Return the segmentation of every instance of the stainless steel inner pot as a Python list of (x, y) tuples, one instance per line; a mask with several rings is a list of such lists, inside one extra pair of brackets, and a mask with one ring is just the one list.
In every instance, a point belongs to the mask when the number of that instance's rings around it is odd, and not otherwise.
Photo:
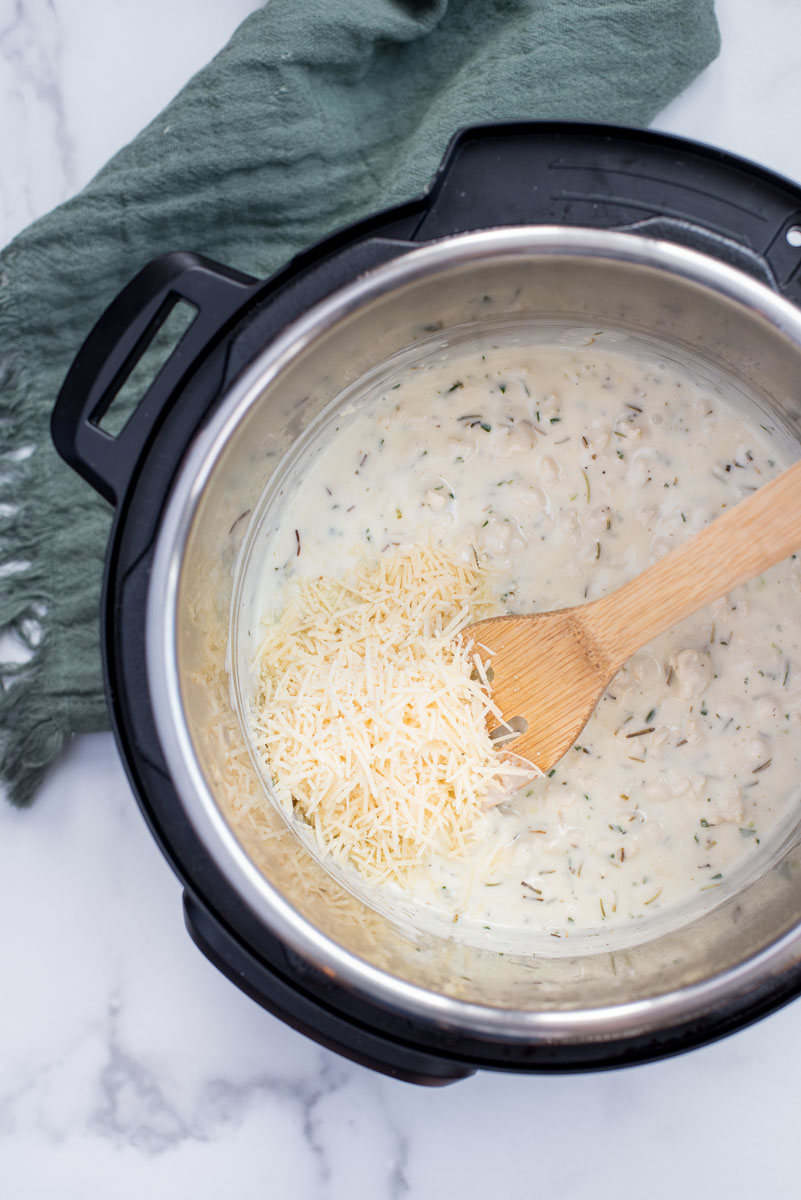
[(285, 453), (332, 398), (433, 328), (446, 343), (449, 329), (500, 320), (593, 323), (626, 331), (737, 379), (796, 445), (801, 437), (801, 312), (751, 277), (702, 254), (668, 243), (622, 233), (551, 227), (492, 230), (443, 239), (377, 268), (315, 307), (258, 356), (237, 381), (189, 450), (178, 474), (159, 535), (148, 598), (146, 649), (151, 703), (173, 783), (189, 818), (217, 865), (253, 912), (287, 945), (338, 983), (396, 1012), (429, 1020), (441, 1029), (502, 1041), (565, 1044), (651, 1033), (700, 1016), (763, 988), (801, 960), (801, 827), (794, 828), (759, 877), (700, 918), (626, 950), (551, 956), (503, 954), (402, 927), (352, 894), (309, 853), (278, 812), (269, 809), (257, 828), (245, 818), (243, 800), (262, 791), (232, 705), (227, 667), (229, 619), (235, 562), (252, 513)]

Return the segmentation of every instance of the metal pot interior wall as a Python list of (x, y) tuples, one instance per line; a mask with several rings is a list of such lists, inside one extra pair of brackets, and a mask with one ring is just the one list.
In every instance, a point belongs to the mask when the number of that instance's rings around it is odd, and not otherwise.
[[(174, 528), (185, 532), (159, 551), (148, 618), (148, 637), (160, 664), (150, 670), (152, 698), (177, 791), (229, 878), (266, 922), (300, 952), (346, 985), (371, 989), (377, 971), (386, 982), (381, 1000), (401, 1010), (427, 993), (429, 1013), (447, 1026), (482, 1026), (500, 1037), (523, 1038), (539, 1027), (557, 1039), (575, 1036), (573, 1018), (604, 1010), (612, 1033), (617, 1005), (641, 1006), (641, 1021), (654, 998), (683, 993), (700, 1012), (710, 999), (702, 994), (710, 979), (723, 980), (801, 924), (801, 857), (797, 827), (765, 857), (763, 873), (699, 918), (625, 950), (559, 946), (557, 954), (508, 954), (460, 943), (447, 936), (411, 930), (368, 905), (319, 862), (268, 803), (254, 824), (249, 801), (263, 794), (231, 700), (227, 663), (230, 606), (235, 563), (246, 534), (255, 547), (261, 532), (251, 517), (283, 456), (333, 398), (400, 351), (421, 341), (445, 347), (468, 326), (485, 338), (510, 321), (626, 331), (654, 346), (654, 357), (692, 358), (736, 405), (758, 408), (795, 446), (801, 437), (801, 413), (796, 382), (801, 372), (798, 329), (789, 337), (778, 319), (699, 280), (698, 256), (674, 250), (674, 269), (659, 262), (658, 246), (628, 262), (624, 235), (605, 235), (614, 252), (529, 252), (521, 235), (512, 247), (486, 234), (473, 236), (473, 253), (422, 265), (374, 288), (339, 305), (257, 360), (234, 388), (208, 442), (193, 451), (176, 488)], [(367, 966), (367, 976), (352, 972), (353, 962)]]

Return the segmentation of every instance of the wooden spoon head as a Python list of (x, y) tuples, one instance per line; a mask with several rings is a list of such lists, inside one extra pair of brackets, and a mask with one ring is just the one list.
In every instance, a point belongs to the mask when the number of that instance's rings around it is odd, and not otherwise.
[(549, 770), (577, 740), (614, 672), (608, 659), (598, 645), (590, 629), (592, 604), (579, 607), (521, 616), (505, 616), (476, 622), (463, 631), (462, 638), (473, 643), (474, 653), (491, 672), (491, 695), (507, 722), (518, 728), (526, 728), (515, 739), (498, 743), (533, 762), (543, 771)]

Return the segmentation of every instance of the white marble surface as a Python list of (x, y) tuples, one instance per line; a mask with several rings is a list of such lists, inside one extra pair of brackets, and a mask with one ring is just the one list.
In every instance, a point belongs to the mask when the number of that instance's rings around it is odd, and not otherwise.
[[(555, 1200), (601, 1197), (790, 1196), (797, 1192), (798, 1061), (801, 1057), (801, 1002), (722, 1043), (668, 1062), (611, 1074), (553, 1079), (486, 1076), (432, 1093), (380, 1078), (317, 1048), (257, 1008), (205, 963), (183, 932), (179, 888), (139, 818), (109, 735), (75, 743), (29, 812), (0, 811), (0, 1195), (12, 1200), (230, 1196), (316, 1200), (543, 1195)], [(36, 216), (75, 192), (211, 56), (254, 3), (244, 0), (0, 0), (0, 245)], [(724, 47), (720, 59), (657, 120), (658, 127), (723, 145), (801, 179), (801, 2), (794, 0), (718, 0)]]

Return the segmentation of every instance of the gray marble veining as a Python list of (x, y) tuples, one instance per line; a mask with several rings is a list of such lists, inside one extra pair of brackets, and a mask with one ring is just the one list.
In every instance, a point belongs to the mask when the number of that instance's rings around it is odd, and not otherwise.
[[(109, 736), (75, 743), (29, 812), (0, 807), (0, 1196), (21, 1200), (128, 1200), (235, 1195), (240, 1200), (385, 1200), (540, 1196), (563, 1200), (725, 1195), (730, 1200), (794, 1194), (801, 1012), (799, 1003), (721, 1044), (667, 1063), (599, 1076), (544, 1079), (484, 1075), (453, 1088), (427, 1092), (374, 1075), (315, 1046), (261, 1011), (206, 963), (185, 936), (178, 885), (156, 848), (135, 806)], [(205, 62), (258, 0), (7, 0), (0, 0), (0, 243), (79, 188)], [(801, 179), (801, 144), (796, 129), (801, 102), (801, 4), (794, 0), (717, 0), (724, 42), (721, 59), (659, 117), (657, 126), (726, 146)]]
[(0, 173), (0, 202), (4, 218), (20, 224), (33, 219), (43, 211), (67, 197), (77, 187), (74, 140), (68, 127), (64, 94), (64, 31), (57, 0), (6, 0), (0, 10), (0, 110), (3, 114), (3, 161)]

